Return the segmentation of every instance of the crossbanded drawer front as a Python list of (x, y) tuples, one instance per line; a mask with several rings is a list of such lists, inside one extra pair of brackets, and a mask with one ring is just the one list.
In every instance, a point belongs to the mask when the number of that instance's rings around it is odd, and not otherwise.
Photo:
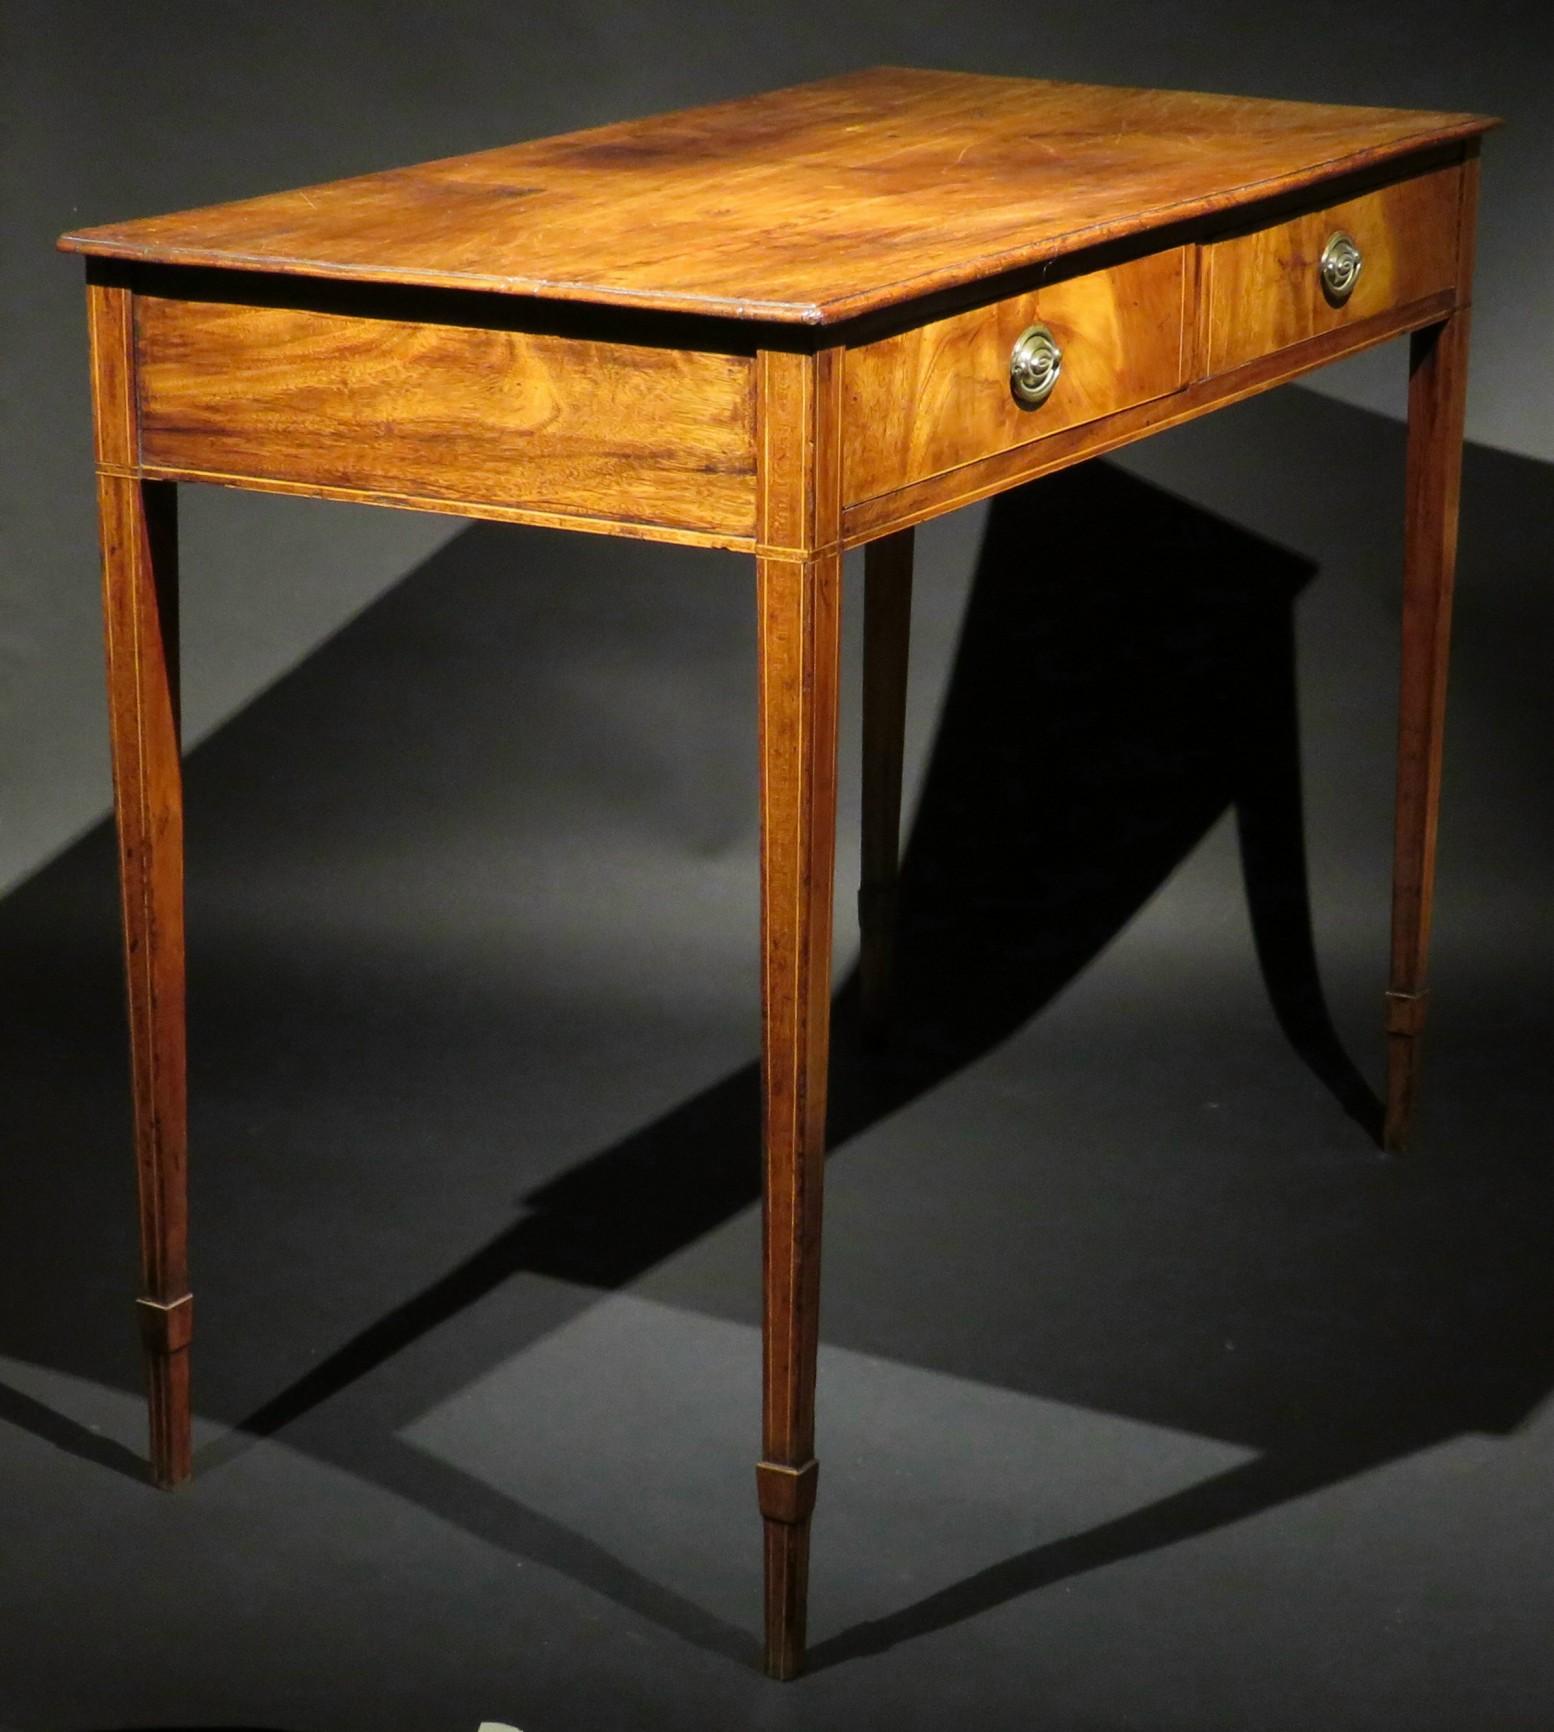
[[(1187, 275), (1185, 249), (1174, 247), (1109, 268), (1064, 280), (849, 350), (845, 358), (844, 397), (848, 435), (844, 460), (845, 501), (860, 502), (1169, 393), (1184, 383)], [(1058, 377), (1042, 402), (1023, 404), (1010, 381), (1015, 345), (1034, 326), (1047, 331), (1062, 357)]]
[[(1342, 327), (1404, 307), (1451, 288), (1455, 284), (1461, 185), (1461, 169), (1452, 165), (1338, 202), (1321, 204), (1295, 216), (1213, 240), (1205, 246), (1205, 278), (1209, 302), (1206, 371), (1212, 376)], [(1342, 272), (1324, 282), (1323, 253), (1334, 242), (1352, 244), (1360, 265), (1346, 293)]]

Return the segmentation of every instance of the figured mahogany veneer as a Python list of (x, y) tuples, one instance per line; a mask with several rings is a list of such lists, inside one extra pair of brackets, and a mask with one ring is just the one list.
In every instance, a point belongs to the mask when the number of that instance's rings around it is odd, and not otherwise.
[(101, 256), (492, 292), (582, 303), (806, 324), (834, 323), (1178, 221), (1209, 214), (1480, 133), (1491, 123), (1471, 115), (1336, 106), (880, 67), (741, 99), (184, 213), (75, 232), (65, 243)]
[[(172, 216), (82, 230), (60, 244), (88, 255), (88, 300), (142, 1231), (141, 1317), (150, 1385), (153, 1477), (171, 1486), (190, 1469), (181, 772), (178, 735), (176, 485), (206, 482), (740, 549), (754, 556), (761, 795), (763, 1405), (757, 1496), (765, 1533), (767, 1671), (788, 1678), (802, 1667), (815, 1455), (815, 1380), (830, 1001), (843, 551), (866, 543), (861, 982), (865, 1031), (879, 1039), (888, 1021), (915, 523), (1232, 403), (1354, 351), (1409, 333), (1411, 366), (1393, 939), (1387, 1006), (1386, 1147), (1407, 1142), (1424, 1010), (1458, 490), (1480, 119), (883, 68), (751, 98)], [(1055, 390), (1033, 407), (1011, 393), (1010, 351), (1028, 325), (1047, 325), (1063, 353)], [(1318, 260), (1334, 228), (1352, 233), (1365, 264), (1347, 302), (1323, 293)]]
[[(1455, 285), (1463, 174), (1456, 166), (1414, 176), (1336, 203), (1322, 203), (1289, 219), (1214, 240), (1204, 248), (1208, 337), (1205, 367), (1209, 374), (1221, 373), (1306, 340), (1427, 299)], [(1350, 297), (1336, 304), (1317, 287), (1319, 262), (1327, 239), (1337, 230), (1349, 233), (1360, 248), (1364, 263)]]
[(579, 338), (270, 306), (257, 307), (137, 296), (136, 345), (142, 463), (146, 469), (190, 479), (267, 481), (305, 489), (365, 492), (403, 503), (476, 504), (528, 511), (539, 521), (598, 515), (604, 528), (626, 523), (720, 540), (750, 538), (755, 528), (754, 408), (751, 358)]
[[(848, 351), (845, 364), (845, 421), (852, 432), (844, 453), (844, 496), (852, 504), (1172, 392), (1183, 382), (1188, 361), (1190, 256), (1187, 248), (1175, 247), (935, 321)], [(1059, 383), (1048, 400), (1033, 408), (1022, 407), (1010, 389), (1010, 355), (1022, 330), (1036, 322), (1047, 325), (1064, 353)]]

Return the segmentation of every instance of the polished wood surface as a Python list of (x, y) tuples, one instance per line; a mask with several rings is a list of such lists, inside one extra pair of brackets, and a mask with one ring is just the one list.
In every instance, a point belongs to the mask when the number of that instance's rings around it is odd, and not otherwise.
[(900, 827), (915, 535), (908, 529), (869, 543), (865, 549), (860, 886), (858, 894), (860, 1021), (864, 1041), (879, 1045), (888, 1024), (897, 916)]
[(1226, 210), (1486, 129), (1492, 122), (1472, 115), (1333, 106), (880, 67), (752, 97), (190, 212), (72, 232), (63, 245), (122, 258), (447, 287), (783, 322), (831, 323), (1158, 226)]
[[(1175, 247), (912, 328), (848, 351), (844, 370), (850, 437), (844, 461), (844, 499), (849, 505), (1174, 391), (1185, 379), (1188, 249)], [(1022, 407), (1010, 389), (1010, 356), (1018, 336), (1033, 323), (1047, 324), (1063, 353), (1060, 377), (1050, 396), (1036, 407)]]
[[(1340, 202), (1320, 205), (1293, 218), (1214, 242), (1205, 249), (1208, 314), (1208, 372), (1222, 372), (1336, 328), (1418, 302), (1454, 285), (1463, 170), (1455, 166), (1412, 177)], [(1361, 250), (1364, 263), (1349, 299), (1335, 305), (1320, 288), (1319, 262), (1328, 237), (1339, 230), (1349, 233)]]
[[(138, 1307), (148, 1383), (152, 1477), (167, 1488), (189, 1477), (191, 1461), (189, 1351), (193, 1317), (188, 1276), (186, 1176), (187, 1137), (182, 805), (179, 709), (176, 488), (102, 471), (98, 479), (110, 734), (118, 843), (133, 1088), (142, 1286)], [(124, 291), (94, 287), (87, 291), (97, 448), (104, 464), (121, 459), (130, 440), (133, 406), (130, 308)]]
[(1428, 949), (1433, 909), (1438, 816), (1443, 758), (1445, 706), (1460, 496), (1470, 323), (1480, 168), (1475, 146), (1464, 163), (1455, 260), (1457, 309), (1451, 318), (1415, 333), (1411, 340), (1397, 783), (1390, 976), (1386, 998), (1387, 1068), (1383, 1144), (1390, 1152), (1405, 1152), (1412, 1129), (1420, 1037), (1428, 1008)]
[(811, 1518), (815, 1494), (814, 1415), (830, 1004), (841, 614), (840, 495), (840, 355), (824, 350), (814, 357), (764, 351), (759, 358), (761, 422), (761, 537), (766, 545), (792, 544), (792, 554), (757, 561), (761, 847), (763, 1161), (763, 1451), (756, 1482), (765, 1531), (766, 1599), (765, 1666), (771, 1677), (790, 1678), (802, 1667)]
[(1332, 361), (1442, 320), (1457, 302), (1454, 292), (1447, 290), (1407, 307), (1331, 331), (1212, 378), (1197, 380), (1168, 395), (1100, 419), (1067, 429), (885, 494), (848, 505), (843, 514), (843, 545), (857, 546), (1085, 460), (1124, 447), (1140, 439), (1263, 392)]
[(534, 511), (551, 520), (581, 515), (749, 540), (756, 520), (752, 363), (749, 358), (540, 334), (141, 295), (136, 321), (142, 462), (161, 476), (243, 482), (264, 480), (417, 500), (476, 501)]
[(1433, 896), (1460, 481), (1470, 313), (1464, 308), (1446, 321), (1416, 333), (1411, 342), (1395, 854), (1390, 978), (1387, 999), (1388, 1059), (1383, 1146), (1397, 1153), (1406, 1149), (1412, 1124), (1419, 1042), (1428, 1002), (1427, 967)]
[[(765, 1532), (767, 1671), (790, 1678), (803, 1666), (810, 1525), (816, 1490), (815, 1381), (830, 1002), (842, 553), (865, 545), (861, 1005), (864, 1033), (878, 1036), (889, 1004), (915, 523), (1178, 424), (1405, 333), (1412, 341), (1395, 889), (1388, 1013), (1387, 1147), (1407, 1141), (1426, 988), (1477, 182), (1478, 119), (882, 69), (706, 109), (63, 239), (87, 254), (112, 732), (130, 1006), (154, 1478), (174, 1484), (189, 1467), (181, 796), (178, 757), (174, 485), (200, 481), (737, 549), (755, 562), (761, 817), (763, 1241), (763, 1403), (757, 1494)], [(1030, 410), (1010, 394), (1009, 353), (1025, 324), (1048, 323), (1065, 352), (1057, 390)], [(1367, 256), (1358, 288), (1341, 308), (1323, 298), (1316, 258), (1332, 227), (1353, 231)]]

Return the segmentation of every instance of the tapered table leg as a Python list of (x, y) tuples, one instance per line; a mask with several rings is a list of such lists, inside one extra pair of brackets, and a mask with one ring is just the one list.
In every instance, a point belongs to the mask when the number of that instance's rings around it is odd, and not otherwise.
[(109, 710), (125, 944), (140, 1222), (142, 1288), (138, 1308), (148, 1372), (152, 1477), (169, 1488), (190, 1475), (191, 1444), (188, 1354), (192, 1320), (187, 1268), (185, 1023), (182, 800), (179, 716), (176, 490), (139, 478), (132, 293), (127, 288), (89, 267), (87, 298), (103, 574)]
[(1407, 1146), (1414, 1103), (1419, 1043), (1427, 1002), (1427, 958), (1433, 894), (1451, 611), (1457, 530), (1470, 313), (1464, 308), (1441, 323), (1415, 333), (1411, 340), (1399, 740), (1390, 980), (1387, 996), (1388, 1069), (1383, 1142), (1388, 1150), (1401, 1151)]
[(858, 903), (860, 938), (860, 1025), (865, 1042), (878, 1043), (888, 1020), (896, 929), (900, 820), (913, 568), (913, 531), (909, 528), (869, 543), (865, 550), (861, 876)]
[(765, 1533), (766, 1671), (777, 1679), (794, 1677), (803, 1664), (810, 1517), (815, 1496), (814, 1426), (822, 1185), (826, 1111), (836, 787), (840, 558), (835, 553), (813, 560), (762, 559), (758, 562), (760, 691), (764, 1198), (763, 1221), (763, 1458), (756, 1472)]
[(189, 1360), (192, 1308), (188, 1285), (186, 1193), (186, 1117), (182, 805), (178, 709), (176, 528), (174, 487), (105, 473), (99, 480), (111, 735), (127, 972), (140, 1221), (142, 1291), (138, 1307), (148, 1375), (152, 1475), (157, 1484), (168, 1488), (189, 1477), (191, 1456)]

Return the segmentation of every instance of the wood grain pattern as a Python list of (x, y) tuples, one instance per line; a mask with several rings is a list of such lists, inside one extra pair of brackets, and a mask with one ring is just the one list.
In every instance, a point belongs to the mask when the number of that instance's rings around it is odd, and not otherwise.
[(138, 366), (142, 460), (152, 470), (345, 488), (403, 497), (449, 498), (737, 536), (750, 536), (756, 519), (751, 362), (748, 358), (476, 328), (417, 324), (280, 307), (254, 307), (137, 296)]
[[(154, 1476), (169, 1485), (189, 1472), (182, 848), (174, 482), (188, 479), (743, 549), (756, 555), (761, 838), (763, 1237), (762, 1456), (755, 1475), (765, 1541), (765, 1666), (784, 1679), (802, 1669), (815, 1463), (815, 1384), (829, 1033), (843, 547), (866, 543), (862, 984), (866, 1025), (880, 1022), (890, 970), (914, 523), (1221, 407), (1404, 331), (1413, 335), (1386, 1142), (1406, 1140), (1425, 997), (1477, 175), (1478, 118), (882, 69), (740, 101), (196, 212), (68, 235), (61, 245), (87, 253), (110, 701), (129, 986)], [(1057, 394), (1030, 412), (1009, 396), (1007, 365), (1015, 335), (1032, 321), (1052, 325), (1066, 353)], [(1356, 297), (1337, 311), (1315, 289), (1316, 252), (1334, 226), (1354, 231), (1368, 255)]]
[(87, 308), (102, 571), (110, 733), (130, 1037), (142, 1290), (137, 1306), (147, 1376), (151, 1475), (157, 1485), (170, 1488), (190, 1476), (192, 1430), (188, 1353), (192, 1330), (192, 1299), (188, 1291), (182, 805), (179, 704), (176, 489), (122, 472), (134, 463), (138, 438), (132, 296), (121, 286), (88, 281)]
[(1471, 305), (1473, 277), (1476, 259), (1477, 223), (1480, 180), (1480, 141), (1472, 138), (1464, 147), (1460, 173), (1461, 196), (1458, 215), (1456, 272), (1458, 306), (1465, 307)]
[(405, 510), (687, 546), (750, 552), (755, 545), (752, 535), (676, 528), (671, 526), (533, 507), (500, 505), (481, 500), (392, 493), (360, 487), (334, 486), (305, 482), (227, 475), (184, 468), (145, 464), (130, 472), (147, 478), (205, 484), (279, 496), (314, 498), (349, 504)]
[[(1220, 372), (1334, 329), (1408, 305), (1455, 285), (1462, 170), (1452, 167), (1424, 174), (1211, 244), (1205, 251), (1210, 274), (1207, 371)], [(1362, 252), (1364, 264), (1349, 300), (1335, 306), (1322, 291), (1318, 263), (1327, 240), (1337, 229), (1350, 234)]]
[(1411, 340), (1395, 846), (1390, 977), (1387, 998), (1388, 1071), (1383, 1143), (1392, 1152), (1407, 1148), (1415, 1099), (1418, 1048), (1427, 1004), (1427, 964), (1434, 889), (1436, 847), (1459, 500), (1470, 315), (1464, 308), (1442, 323), (1420, 330)]
[(437, 286), (798, 323), (831, 323), (1161, 225), (1241, 205), (1294, 187), (1480, 133), (1494, 122), (1472, 115), (1333, 106), (880, 67), (752, 97), (170, 216), (75, 231), (62, 238), (64, 248), (120, 258)]
[(152, 1475), (158, 1486), (170, 1487), (189, 1477), (191, 1463), (189, 1360), (192, 1306), (188, 1280), (186, 1174), (187, 1165), (182, 804), (178, 703), (176, 528), (174, 487), (104, 473), (99, 488), (109, 706), (130, 1028), (142, 1277), (139, 1313), (148, 1376)]
[(97, 466), (133, 467), (138, 457), (137, 407), (135, 398), (132, 295), (123, 287), (88, 281), (86, 292), (94, 450)]
[(761, 354), (761, 530), (763, 543), (797, 535), (801, 543), (791, 556), (757, 560), (761, 839), (763, 1174), (763, 1456), (756, 1475), (765, 1538), (766, 1668), (772, 1677), (791, 1678), (803, 1667), (810, 1515), (814, 1497), (814, 1392), (818, 1332), (820, 1236), (828, 1070), (841, 612), (841, 562), (839, 546), (840, 357), (829, 351), (813, 357)]
[(1445, 290), (1421, 302), (1327, 333), (1117, 414), (1083, 424), (875, 498), (848, 505), (843, 515), (843, 544), (851, 548), (1127, 444), (1254, 395), (1325, 364), (1439, 320), (1451, 310), (1456, 297)]
[[(844, 500), (852, 504), (1176, 390), (1183, 381), (1186, 248), (1174, 247), (1099, 272), (1073, 277), (1000, 302), (927, 323), (848, 351), (845, 366), (846, 434)], [(1010, 391), (1009, 357), (1022, 330), (1037, 321), (1048, 325), (1062, 352), (1061, 375), (1049, 398), (1035, 408), (1023, 408)]]
[(860, 889), (858, 894), (860, 1027), (865, 1042), (878, 1045), (888, 1023), (897, 917), (900, 825), (915, 533), (908, 529), (867, 544), (865, 552)]

